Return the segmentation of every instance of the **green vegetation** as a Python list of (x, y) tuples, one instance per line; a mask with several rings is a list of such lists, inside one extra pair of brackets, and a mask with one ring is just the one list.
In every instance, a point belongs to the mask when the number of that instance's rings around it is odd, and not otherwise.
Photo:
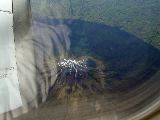
[(44, 0), (31, 0), (32, 6), (33, 17), (40, 16), (49, 16), (54, 18), (67, 19), (79, 19), (92, 22), (102, 23), (111, 26), (116, 26), (140, 38), (158, 48), (160, 48), (160, 1), (158, 0)]

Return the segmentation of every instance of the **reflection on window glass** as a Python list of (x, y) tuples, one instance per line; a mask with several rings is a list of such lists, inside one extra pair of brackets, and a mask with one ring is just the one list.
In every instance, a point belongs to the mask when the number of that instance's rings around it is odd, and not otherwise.
[[(149, 0), (100, 0), (30, 0), (31, 11), (31, 21), (29, 29), (26, 34), (30, 32), (32, 35), (31, 42), (24, 40), (23, 44), (26, 51), (32, 50), (33, 61), (29, 59), (31, 57), (21, 60), (19, 57), (19, 61), (28, 65), (21, 64), (19, 72), (24, 71), (34, 73), (34, 77), (26, 75), (27, 79), (21, 78), (21, 80), (27, 81), (26, 86), (32, 91), (23, 95), (27, 102), (27, 109), (34, 106), (39, 107), (34, 112), (30, 111), (25, 115), (20, 116), (15, 120), (54, 120), (52, 119), (61, 120), (92, 120), (96, 119), (109, 120), (126, 120), (133, 119), (137, 120), (142, 118), (155, 110), (159, 101), (159, 94), (160, 88), (159, 84), (160, 80), (160, 25), (159, 21), (160, 17), (159, 13), (160, 9), (160, 4), (158, 0), (149, 1)], [(32, 72), (32, 66), (36, 72)], [(21, 43), (17, 43), (18, 48)], [(32, 101), (36, 98), (36, 102)], [(31, 44), (33, 46), (28, 48)]]

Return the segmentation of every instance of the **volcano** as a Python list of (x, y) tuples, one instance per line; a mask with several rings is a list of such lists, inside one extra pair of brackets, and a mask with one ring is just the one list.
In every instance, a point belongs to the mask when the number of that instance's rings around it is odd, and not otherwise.
[(105, 67), (101, 61), (95, 58), (88, 56), (83, 56), (79, 58), (65, 59), (64, 59), (57, 63), (57, 79), (53, 87), (53, 90), (52, 90), (57, 97), (60, 98), (64, 99), (64, 98), (73, 96), (78, 97), (82, 96), (85, 97), (89, 95), (97, 94), (98, 93), (102, 93), (105, 89), (105, 82), (106, 76), (104, 73), (104, 69)]

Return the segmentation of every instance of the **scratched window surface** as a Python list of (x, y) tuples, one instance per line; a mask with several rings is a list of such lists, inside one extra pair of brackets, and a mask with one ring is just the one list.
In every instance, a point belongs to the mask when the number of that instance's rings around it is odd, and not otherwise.
[(15, 48), (13, 32), (13, 16), (10, 12), (6, 12), (0, 11), (0, 23), (3, 23), (1, 24), (0, 25), (0, 114), (13, 110), (21, 106), (22, 105), (20, 93), (19, 89), (19, 85), (17, 75), (17, 70), (15, 54)]
[[(41, 80), (44, 81), (40, 83), (41, 88), (46, 90), (38, 95), (43, 96), (47, 96), (46, 105), (34, 113), (43, 113), (39, 116), (45, 116), (43, 119), (66, 119), (74, 119), (78, 120), (85, 119), (107, 119), (122, 120), (132, 118), (145, 116), (146, 112), (152, 104), (159, 100), (159, 92), (160, 88), (158, 85), (160, 81), (160, 76), (159, 72), (160, 68), (159, 33), (159, 20), (160, 16), (158, 12), (160, 9), (158, 0), (149, 1), (101, 0), (48, 0), (31, 0), (32, 23), (33, 35), (35, 46), (35, 59), (37, 67), (40, 72)], [(44, 113), (43, 108), (52, 111), (50, 112)], [(52, 105), (54, 103), (54, 107), (47, 108), (47, 105)], [(51, 112), (53, 111), (57, 111), (57, 109), (62, 112)], [(44, 115), (49, 113), (49, 117)], [(34, 116), (33, 114), (33, 119), (38, 119)], [(48, 104), (47, 100), (52, 102)]]
[[(22, 6), (26, 11), (20, 8), (16, 15), (17, 5), (15, 8), (15, 18), (16, 52), (21, 93), (25, 103), (24, 107), (26, 114), (15, 118), (15, 120), (90, 120), (137, 120), (141, 119), (158, 108), (160, 103), (160, 49), (160, 31), (159, 20), (160, 2), (156, 0), (149, 1), (149, 0), (93, 0), (31, 0), (25, 3), (26, 7)], [(29, 111), (32, 107), (37, 109)], [(32, 37), (28, 38), (30, 32)]]

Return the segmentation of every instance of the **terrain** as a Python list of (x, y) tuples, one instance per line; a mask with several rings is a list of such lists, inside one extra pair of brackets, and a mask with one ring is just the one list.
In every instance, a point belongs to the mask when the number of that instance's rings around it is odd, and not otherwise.
[(105, 0), (53, 0), (55, 1), (48, 0), (44, 0), (46, 1), (40, 0), (31, 0), (31, 4), (33, 15), (34, 13), (33, 17), (38, 16), (50, 16), (54, 18), (67, 19), (80, 19), (86, 21), (100, 23), (111, 26), (115, 26), (120, 28), (121, 29), (134, 35), (148, 43), (158, 48), (160, 47), (160, 20), (159, 22), (160, 16), (160, 1), (158, 0)]
[[(35, 46), (35, 59), (37, 63), (37, 70), (40, 74), (37, 76), (39, 81), (46, 87), (45, 90), (47, 96), (49, 85), (49, 89), (53, 84), (53, 88), (49, 92), (45, 103), (41, 104), (38, 109), (32, 110), (27, 114), (16, 119), (19, 120), (47, 120), (65, 120), (90, 120), (99, 119), (106, 120), (106, 118), (110, 120), (126, 120), (130, 118), (138, 119), (142, 118), (156, 108), (156, 104), (158, 103), (160, 94), (160, 89), (159, 85), (160, 81), (160, 62), (160, 25), (159, 21), (160, 17), (160, 2), (156, 0), (86, 0), (31, 0), (32, 16), (32, 23)], [(43, 64), (48, 60), (52, 63), (58, 63), (65, 59), (68, 60), (72, 59), (77, 61), (81, 60), (84, 56), (99, 64), (101, 71), (94, 71), (95, 67), (89, 71), (79, 71), (77, 75), (88, 75), (88, 77), (72, 77), (76, 74), (74, 68), (72, 73), (68, 75), (68, 69), (64, 68), (62, 74), (58, 74), (59, 76), (52, 74), (52, 68), (59, 68), (49, 63), (44, 68)], [(70, 86), (69, 82), (74, 83), (78, 79), (83, 80), (83, 84), (78, 85), (74, 84)], [(61, 83), (63, 80), (67, 82), (63, 82), (59, 88), (57, 83), (48, 85), (53, 79)], [(106, 88), (99, 92), (99, 85), (96, 80), (97, 78), (100, 84), (100, 88)], [(101, 76), (102, 72), (105, 76)]]

